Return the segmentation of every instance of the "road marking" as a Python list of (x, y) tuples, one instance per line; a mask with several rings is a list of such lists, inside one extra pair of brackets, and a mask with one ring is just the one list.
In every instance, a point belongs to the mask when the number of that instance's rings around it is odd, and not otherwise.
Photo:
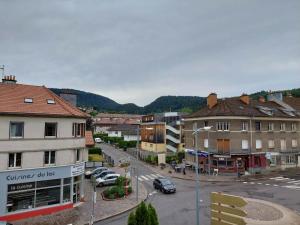
[(300, 181), (299, 181), (295, 183), (292, 184), (295, 185), (300, 185)]
[(153, 179), (155, 179), (149, 175), (145, 175), (145, 177), (149, 178), (150, 180)]
[(147, 177), (143, 176), (140, 177), (143, 178), (143, 179), (148, 181), (149, 179)]
[(247, 184), (249, 182), (244, 182), (242, 183)]
[(158, 178), (158, 176), (154, 174), (150, 175), (154, 177), (154, 178)]
[(298, 186), (282, 186), (290, 189), (300, 189), (300, 187)]
[(253, 182), (249, 183), (252, 184), (256, 184)]
[(272, 186), (277, 187), (280, 185), (275, 184)]
[(262, 183), (258, 183), (256, 184), (262, 185)]
[(280, 177), (275, 177), (269, 179), (274, 179), (283, 178), (281, 175)]
[(155, 174), (160, 178), (163, 177), (163, 176), (159, 174)]
[(266, 186), (270, 186), (270, 184), (265, 184)]
[(279, 181), (290, 180), (290, 178), (278, 178), (276, 179), (273, 180)]
[(157, 193), (157, 191), (154, 191), (150, 193), (149, 192), (148, 196), (151, 196)]
[(296, 183), (300, 182), (299, 180), (292, 179), (294, 180), (286, 183), (290, 184), (295, 183)]
[(143, 181), (143, 179), (139, 177), (138, 178), (139, 181)]

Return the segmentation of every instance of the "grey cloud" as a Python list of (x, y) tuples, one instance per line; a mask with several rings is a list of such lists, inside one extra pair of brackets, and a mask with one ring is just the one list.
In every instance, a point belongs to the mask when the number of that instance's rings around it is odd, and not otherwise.
[(74, 1), (18, 1), (0, 1), (0, 21), (1, 27), (0, 44), (0, 64), (7, 64), (7, 71), (16, 75), (21, 82), (45, 85), (51, 87), (66, 87), (95, 92), (112, 98), (120, 102), (133, 102), (143, 106), (161, 95), (196, 95), (205, 96), (211, 91), (217, 91), (222, 96), (238, 95), (242, 92), (251, 92), (263, 89), (278, 89), (299, 87), (300, 41), (300, 2), (296, 0), (283, 1), (279, 0), (254, 0), (238, 1), (234, 0), (208, 1), (155, 0), (151, 1), (130, 0)]

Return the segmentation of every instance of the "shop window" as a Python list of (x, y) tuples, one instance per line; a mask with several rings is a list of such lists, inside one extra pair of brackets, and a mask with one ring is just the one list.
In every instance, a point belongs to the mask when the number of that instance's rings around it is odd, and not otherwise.
[(63, 181), (64, 186), (66, 184), (70, 184), (71, 182), (71, 178), (64, 178)]
[(24, 122), (10, 122), (10, 138), (23, 138), (24, 136)]
[(57, 123), (45, 123), (45, 137), (56, 137), (57, 135)]
[(54, 151), (45, 151), (44, 156), (44, 164), (47, 165), (53, 165), (55, 164), (55, 160), (56, 152)]
[(60, 202), (60, 192), (61, 188), (59, 187), (53, 187), (55, 188), (40, 189), (36, 190), (36, 202), (35, 206), (38, 207), (50, 205), (59, 204)]
[(61, 182), (61, 180), (59, 179), (55, 179), (51, 180), (39, 181), (37, 183), (37, 188), (44, 188), (49, 187), (60, 186)]
[(233, 161), (229, 160), (227, 162), (227, 167), (233, 167)]
[(16, 168), (21, 167), (22, 159), (22, 153), (9, 153), (9, 160), (8, 167), (11, 168)]
[(261, 161), (259, 156), (255, 156), (254, 159), (255, 166), (256, 166), (260, 167), (261, 165)]
[(224, 160), (219, 160), (218, 163), (218, 167), (226, 167), (226, 161)]
[(31, 191), (25, 191), (14, 193), (8, 193), (7, 198), (7, 212), (14, 212), (14, 211), (30, 209), (34, 208), (34, 203), (35, 191), (33, 190)]
[(213, 160), (212, 163), (215, 167), (216, 166), (218, 165), (218, 161), (217, 160)]
[(71, 189), (70, 185), (65, 185), (67, 186), (63, 186), (63, 203), (68, 202), (72, 201), (71, 200)]

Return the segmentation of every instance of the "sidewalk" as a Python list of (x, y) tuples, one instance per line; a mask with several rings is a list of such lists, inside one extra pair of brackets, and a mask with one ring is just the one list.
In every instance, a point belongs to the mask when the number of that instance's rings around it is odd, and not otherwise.
[[(89, 180), (85, 180), (85, 202), (81, 203), (78, 207), (71, 209), (48, 215), (35, 217), (29, 219), (13, 222), (14, 225), (66, 225), (70, 224), (75, 225), (85, 225), (90, 221), (92, 209), (92, 199), (93, 189), (91, 184)], [(126, 199), (111, 201), (105, 201), (102, 199), (101, 192), (106, 188), (97, 188), (97, 201), (95, 205), (95, 221), (99, 221), (121, 214), (134, 208), (142, 201), (146, 199), (148, 194), (146, 189), (140, 181), (139, 184), (139, 190), (138, 203), (136, 200), (136, 184), (134, 179), (132, 179), (132, 183), (133, 193), (129, 195)], [(119, 168), (115, 168), (116, 171), (124, 169)]]
[[(196, 175), (195, 171), (187, 169), (186, 170), (186, 174), (184, 175), (183, 173), (175, 172), (174, 169), (167, 165), (167, 167), (163, 169), (162, 169), (158, 166), (150, 165), (145, 163), (144, 165), (154, 172), (163, 175), (161, 176), (166, 176), (178, 179), (189, 180), (195, 180)], [(220, 175), (216, 176), (210, 175), (212, 176), (201, 174), (200, 177), (200, 181), (205, 182), (231, 182), (237, 180), (238, 180), (236, 174), (232, 175)], [(171, 173), (169, 172), (170, 170), (171, 172)]]
[(247, 213), (248, 214), (246, 219), (247, 225), (300, 225), (300, 215), (297, 214), (291, 210), (280, 205), (265, 201), (262, 200), (245, 198), (248, 202), (247, 206), (244, 207), (244, 209)]

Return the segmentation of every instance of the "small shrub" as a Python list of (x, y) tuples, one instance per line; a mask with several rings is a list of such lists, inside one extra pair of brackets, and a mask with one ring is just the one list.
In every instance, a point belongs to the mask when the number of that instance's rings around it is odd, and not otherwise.
[(108, 194), (110, 195), (106, 196), (108, 199), (115, 199), (115, 194)]
[(89, 154), (97, 154), (101, 155), (102, 153), (102, 149), (98, 147), (92, 147), (94, 148), (90, 148), (88, 151)]
[(130, 185), (127, 189), (127, 191), (129, 194), (133, 192), (131, 191), (133, 191), (131, 186)]

